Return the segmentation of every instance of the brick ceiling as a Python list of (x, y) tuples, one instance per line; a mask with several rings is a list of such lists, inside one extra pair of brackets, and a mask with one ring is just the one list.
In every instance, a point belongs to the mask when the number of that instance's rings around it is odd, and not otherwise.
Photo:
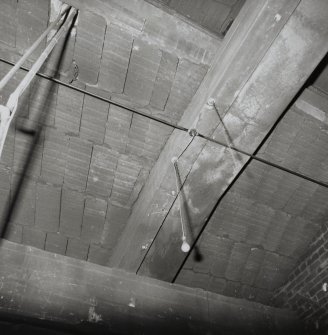
[(213, 33), (224, 36), (232, 22), (236, 17), (244, 3), (246, 0), (145, 0), (156, 5), (163, 5), (164, 10), (168, 8), (171, 9), (173, 14), (177, 13), (188, 19), (192, 22), (208, 30)]
[[(11, 217), (6, 238), (12, 241), (100, 264), (107, 265), (136, 200), (173, 129), (169, 126), (39, 77), (23, 96), (15, 121), (9, 132), (0, 166), (0, 214), (6, 215), (8, 200), (15, 200), (15, 191), (23, 175), (23, 185)], [(200, 29), (147, 3), (136, 2), (130, 6), (120, 5), (113, 1), (105, 4), (99, 0), (92, 10), (85, 4), (81, 10), (77, 26), (69, 36), (61, 63), (56, 64), (63, 42), (56, 49), (44, 67), (43, 72), (87, 91), (137, 109), (149, 115), (177, 124), (205, 76), (222, 41)], [(327, 220), (328, 189), (258, 162), (253, 161), (240, 176), (218, 207), (198, 243), (202, 261), (196, 261), (192, 253), (176, 278), (176, 283), (201, 288), (231, 296), (270, 303), (273, 291), (285, 282), (288, 275), (306, 252), (308, 245), (320, 227), (320, 222)], [(327, 86), (327, 70), (319, 78), (314, 85), (306, 89), (290, 109), (267, 141), (259, 154), (262, 158), (328, 183)], [(14, 62), (48, 24), (49, 2), (42, 0), (5, 0), (0, 3), (0, 57)], [(3, 104), (24, 74), (22, 70), (6, 88), (1, 97)], [(30, 158), (27, 154), (39, 125), (41, 125), (40, 137)], [(0, 62), (1, 77), (9, 70), (10, 66)], [(77, 81), (73, 77), (74, 68), (73, 59), (79, 69)], [(170, 1), (170, 5), (176, 4), (181, 10), (183, 1)], [(220, 5), (230, 6), (227, 1), (219, 1)], [(28, 159), (30, 164), (26, 171), (25, 164)], [(9, 22), (8, 16), (16, 19)], [(213, 152), (219, 149), (213, 145)], [(30, 60), (35, 60), (36, 52)]]
[[(8, 239), (69, 256), (105, 265), (136, 199), (173, 128), (39, 77), (34, 82), (22, 98), (15, 122), (10, 129), (0, 166), (1, 214), (6, 213), (5, 205), (8, 199), (13, 197), (22, 174), (24, 182), (9, 225)], [(153, 22), (151, 18), (162, 15), (172, 21), (171, 30), (184, 30), (188, 25), (148, 4), (143, 18), (136, 10), (129, 10), (113, 4), (104, 6), (108, 14), (107, 18), (88, 9), (81, 10), (77, 25), (69, 36), (60, 63), (58, 63), (64, 41), (57, 47), (43, 68), (43, 73), (52, 76), (56, 74), (62, 80), (69, 83), (73, 80), (74, 61), (79, 67), (78, 79), (71, 83), (75, 86), (139, 109), (173, 123), (177, 123), (208, 70), (209, 64), (220, 41), (192, 27), (180, 36), (163, 36), (160, 22)], [(1, 2), (0, 25), (1, 58), (14, 61), (38, 37), (48, 24), (50, 5), (46, 0), (22, 0), (17, 2), (9, 0)], [(36, 130), (39, 123), (43, 126), (38, 143), (34, 149), (28, 170), (24, 168), (33, 139), (31, 132)], [(8, 97), (24, 74), (21, 70), (2, 93), (2, 103), (6, 103)], [(9, 70), (10, 66), (0, 62), (0, 72), (2, 76)], [(29, 60), (34, 61), (41, 50), (37, 50)], [(14, 21), (6, 22), (8, 16), (14, 17)], [(195, 44), (194, 37), (198, 38), (203, 42)], [(61, 73), (54, 73), (58, 67)]]
[[(195, 261), (195, 255), (190, 255), (176, 281), (185, 285), (199, 287), (222, 294), (254, 300), (267, 304), (271, 304), (272, 292), (286, 281), (288, 275), (307, 252), (308, 246), (320, 230), (321, 224), (327, 220), (328, 212), (326, 204), (328, 200), (328, 189), (260, 162), (253, 161), (241, 175), (219, 205), (198, 243), (199, 252), (204, 255), (204, 260), (200, 262)], [(328, 182), (328, 135), (327, 131), (328, 109), (328, 96), (312, 87), (304, 91), (279, 124), (260, 152), (259, 156), (280, 165), (324, 182)]]

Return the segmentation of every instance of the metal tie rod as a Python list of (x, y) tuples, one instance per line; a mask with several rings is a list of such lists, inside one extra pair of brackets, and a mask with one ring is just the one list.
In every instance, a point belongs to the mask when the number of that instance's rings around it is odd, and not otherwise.
[[(171, 123), (170, 122), (153, 116), (146, 113), (130, 107), (125, 106), (122, 104), (111, 100), (77, 87), (64, 82), (60, 80), (46, 75), (41, 73), (37, 73), (38, 76), (47, 80), (49, 80), (63, 86), (105, 102), (124, 109), (128, 111), (160, 123), (185, 132), (189, 132), (189, 129), (185, 127)], [(324, 187), (328, 189), (328, 184), (305, 175), (294, 171), (279, 165), (266, 160), (242, 150), (204, 135), (199, 133), (196, 133), (199, 137), (245, 155), (255, 160), (283, 171), (314, 183)], [(9, 65), (14, 66), (14, 63), (0, 57), (0, 61)], [(25, 71), (29, 71), (29, 69), (21, 66), (20, 68)]]

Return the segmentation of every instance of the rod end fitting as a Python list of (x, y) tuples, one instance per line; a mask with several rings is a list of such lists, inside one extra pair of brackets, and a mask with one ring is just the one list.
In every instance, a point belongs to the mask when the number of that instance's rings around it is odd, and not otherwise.
[(196, 129), (194, 128), (192, 128), (188, 130), (188, 134), (192, 137), (194, 137), (198, 135), (198, 133)]
[(178, 160), (178, 157), (174, 156), (174, 158), (173, 156), (171, 160), (172, 164), (176, 164)]
[(215, 107), (215, 99), (213, 98), (209, 98), (207, 102), (207, 105), (210, 107)]
[(189, 252), (190, 250), (190, 246), (188, 242), (187, 241), (185, 236), (183, 236), (182, 239), (181, 251), (185, 253)]

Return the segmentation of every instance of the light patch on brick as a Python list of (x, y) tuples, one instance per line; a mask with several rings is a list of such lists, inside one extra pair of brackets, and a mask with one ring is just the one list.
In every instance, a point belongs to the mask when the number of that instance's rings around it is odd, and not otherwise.
[[(42, 33), (46, 30), (48, 21), (49, 7), (49, 2), (42, 0), (21, 0), (18, 2), (17, 15), (17, 23), (18, 21), (17, 30), (16, 45), (19, 51), (22, 53), (27, 50)], [(41, 53), (45, 47), (45, 39), (40, 45), (33, 53), (29, 58), (31, 60), (35, 60)]]
[(299, 98), (296, 102), (296, 107), (298, 108), (307, 114), (318, 120), (322, 122), (325, 122), (326, 120), (326, 113), (318, 108), (317, 108), (311, 104), (304, 100), (300, 99)]
[(49, 183), (60, 185), (63, 183), (66, 162), (67, 158), (68, 146), (68, 137), (62, 133), (55, 130), (51, 128), (47, 128), (45, 135), (44, 147), (42, 159), (41, 176), (42, 180)]
[(99, 86), (104, 89), (116, 93), (122, 93), (124, 86), (128, 69), (133, 40), (133, 36), (131, 32), (112, 23), (107, 29), (105, 39), (101, 63), (101, 68), (99, 76)]

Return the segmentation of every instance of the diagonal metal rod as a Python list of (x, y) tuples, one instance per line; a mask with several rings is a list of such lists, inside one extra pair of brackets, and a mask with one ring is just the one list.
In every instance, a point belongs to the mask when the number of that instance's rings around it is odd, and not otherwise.
[(232, 159), (235, 167), (239, 166), (238, 165), (236, 161), (235, 155), (234, 152), (231, 147), (232, 147), (232, 140), (220, 114), (215, 102), (216, 101), (212, 98), (208, 100), (207, 105), (213, 109), (216, 113), (218, 117), (223, 128), (223, 132), (227, 146), (228, 146)]
[[(328, 188), (328, 184), (324, 182), (303, 174), (289, 169), (280, 165), (271, 162), (249, 153), (241, 149), (231, 146), (230, 148), (235, 151), (249, 157), (250, 158), (254, 160), (258, 161), (262, 163), (278, 169), (282, 171), (286, 172), (290, 174), (301, 178), (327, 188)], [(226, 144), (214, 139), (201, 134), (198, 134), (198, 136), (204, 139), (222, 146), (227, 147), (228, 147)]]
[(184, 219), (183, 210), (185, 205), (184, 200), (181, 193), (182, 191), (182, 186), (181, 179), (178, 167), (178, 158), (175, 157), (171, 159), (174, 167), (176, 181), (177, 195), (179, 202), (179, 206), (180, 218), (182, 234), (182, 244), (181, 249), (183, 252), (187, 252), (190, 250), (190, 246), (187, 241), (187, 235), (185, 223)]
[[(194, 140), (197, 134), (196, 132), (189, 132), (189, 134), (192, 138), (178, 157), (173, 157), (171, 161), (174, 167), (176, 182), (177, 195), (179, 202), (179, 206), (180, 218), (182, 234), (182, 242), (181, 249), (183, 252), (187, 252), (190, 250), (190, 246), (189, 242), (190, 238), (190, 230), (191, 232), (188, 216), (186, 212), (186, 203), (184, 194), (182, 194), (183, 190), (183, 186), (178, 166), (178, 161), (180, 158), (187, 150)], [(185, 215), (185, 220), (184, 218)]]
[(6, 105), (0, 107), (0, 118), (1, 116), (0, 125), (0, 159), (2, 154), (3, 148), (7, 135), (10, 125), (15, 115), (17, 108), (19, 99), (36, 75), (53, 49), (69, 28), (74, 18), (78, 11), (70, 6), (70, 11), (65, 21), (61, 27), (57, 32), (48, 44), (45, 49), (36, 61), (12, 94), (10, 96)]
[[(99, 95), (92, 93), (88, 91), (66, 83), (58, 79), (45, 75), (46, 74), (37, 73), (37, 76), (54, 82), (60, 85), (71, 89), (86, 95), (90, 96), (118, 107), (120, 107), (128, 111), (160, 123), (181, 131), (188, 132), (189, 130), (188, 128), (178, 125), (169, 122), (133, 108), (125, 106), (110, 99), (105, 98)], [(231, 149), (237, 152), (245, 155), (263, 163), (286, 172), (324, 187), (328, 188), (328, 184), (324, 182), (315, 179), (303, 174), (294, 171), (256, 156), (245, 151), (237, 148), (233, 146), (230, 146)], [(227, 148), (230, 148), (227, 144), (214, 139), (202, 134), (197, 133), (197, 136)], [(0, 57), (0, 61), (9, 65), (14, 66), (14, 63)], [(21, 67), (19, 68), (25, 71), (29, 71), (29, 69), (25, 67)]]
[(28, 58), (38, 47), (43, 40), (44, 40), (51, 30), (55, 28), (60, 22), (63, 18), (70, 8), (71, 7), (66, 7), (63, 11), (62, 9), (60, 13), (57, 17), (40, 36), (24, 54), (3, 78), (1, 79), (0, 84), (0, 91), (3, 89), (13, 76), (20, 68), (23, 64)]

